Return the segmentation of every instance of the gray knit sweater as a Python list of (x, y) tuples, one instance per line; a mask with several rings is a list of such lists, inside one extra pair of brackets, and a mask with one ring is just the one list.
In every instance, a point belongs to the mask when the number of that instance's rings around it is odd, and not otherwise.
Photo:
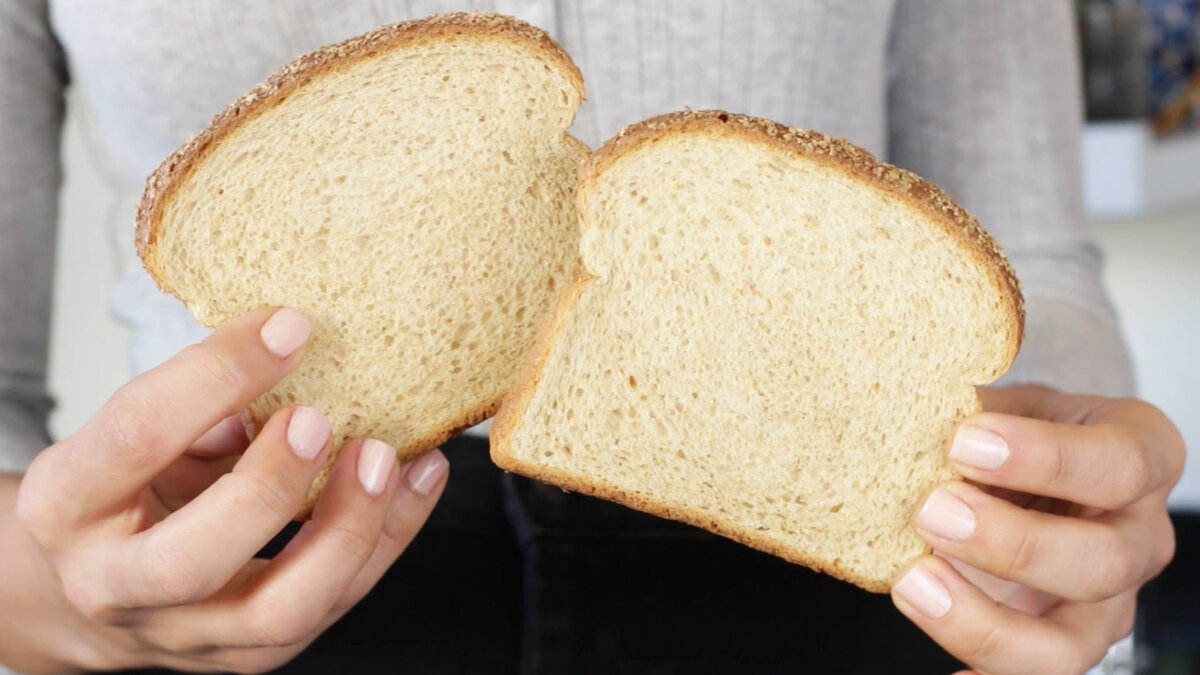
[[(1133, 382), (1118, 327), (1099, 281), (1100, 259), (1083, 226), (1079, 169), (1080, 99), (1071, 3), (1067, 0), (481, 0), (474, 8), (513, 14), (549, 30), (575, 59), (584, 75), (588, 96), (573, 133), (593, 146), (628, 122), (683, 107), (720, 107), (842, 136), (936, 182), (977, 216), (1004, 246), (1023, 284), (1028, 310), (1026, 341), (1008, 381), (1036, 381), (1068, 390), (1128, 394)], [(143, 177), (182, 140), (200, 130), (212, 114), (288, 60), (308, 50), (388, 22), (464, 7), (448, 0), (187, 0), (0, 0), (0, 469), (19, 470), (47, 443), (46, 416), (51, 404), (45, 382), (64, 90), (70, 80), (80, 91), (92, 139), (103, 156), (109, 180), (122, 205), (112, 223), (98, 218), (94, 226), (113, 228), (128, 270), (115, 289), (114, 308), (134, 328), (133, 370), (145, 369), (202, 334), (177, 302), (158, 293), (141, 272), (132, 254), (133, 210)]]

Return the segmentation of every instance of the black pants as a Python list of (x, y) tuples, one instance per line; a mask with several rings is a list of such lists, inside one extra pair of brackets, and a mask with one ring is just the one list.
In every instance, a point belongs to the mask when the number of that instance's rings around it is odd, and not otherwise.
[(461, 438), (444, 447), (452, 468), (447, 490), (425, 529), (372, 593), (283, 672), (540, 673), (949, 673), (958, 665), (897, 612), (886, 595), (872, 594), (690, 527), (646, 516), (607, 502), (574, 495), (501, 473), (490, 464), (485, 440)]

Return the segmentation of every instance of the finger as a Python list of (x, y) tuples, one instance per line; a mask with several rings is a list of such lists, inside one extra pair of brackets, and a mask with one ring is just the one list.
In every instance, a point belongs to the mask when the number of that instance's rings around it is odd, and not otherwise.
[(124, 385), (69, 442), (69, 455), (56, 467), (60, 490), (79, 504), (90, 505), (94, 511), (104, 511), (135, 494), (217, 422), (240, 409), (287, 374), (298, 358), (299, 348), (308, 337), (309, 327), (303, 316), (291, 309), (261, 310), (237, 318), (221, 327), (200, 344), (186, 348), (172, 359)]
[(234, 455), (209, 459), (193, 457), (186, 453), (167, 467), (153, 480), (151, 486), (154, 493), (162, 504), (163, 510), (153, 522), (165, 518), (171, 513), (189, 502), (234, 468), (240, 459), (240, 455)]
[[(315, 629), (300, 643), (279, 647), (234, 647), (218, 649), (205, 659), (206, 663), (240, 671), (260, 672), (286, 661), (304, 645), (312, 641), (362, 599), (408, 546), (426, 521), (445, 488), (450, 465), (440, 451), (434, 450), (397, 471), (396, 486), (392, 493), (375, 550)], [(235, 607), (251, 594), (250, 584), (240, 585), (200, 604), (156, 611), (154, 626), (141, 629), (140, 636), (146, 644), (152, 644), (172, 653), (191, 653), (219, 642), (236, 642), (241, 644), (294, 637), (286, 635), (260, 636), (258, 640), (249, 640), (247, 632), (229, 628), (246, 615), (232, 616)], [(333, 491), (341, 484), (342, 466), (353, 455), (349, 445), (339, 456), (326, 494), (314, 512), (314, 521), (324, 519), (332, 511)], [(266, 566), (276, 563), (257, 560)], [(245, 577), (250, 580), (256, 572)]]
[(1133, 631), (1136, 615), (1136, 605), (1138, 589), (1135, 588), (1104, 602), (1087, 604), (1083, 603), (1067, 603), (1047, 614), (1047, 617), (1065, 626), (1078, 635), (1091, 636), (1096, 646), (1103, 651), (1127, 636)]
[(1141, 583), (1147, 574), (1155, 541), (1152, 533), (1132, 518), (1123, 515), (1097, 520), (1076, 518), (1023, 509), (963, 482), (953, 482), (940, 485), (926, 499), (917, 515), (917, 532), (936, 550), (995, 576), (1069, 599), (1091, 602), (1107, 599)]
[(239, 454), (245, 451), (250, 441), (246, 426), (247, 422), (241, 413), (236, 413), (225, 418), (212, 427), (207, 431), (188, 448), (185, 455), (201, 458), (211, 458)]
[(373, 588), (411, 543), (425, 523), (443, 493), (449, 475), (449, 463), (441, 451), (435, 449), (415, 460), (404, 468), (400, 485), (391, 501), (379, 545), (364, 566), (339, 599), (334, 609), (335, 620), (359, 602)]
[(1146, 448), (1157, 478), (1155, 488), (1165, 493), (1175, 486), (1182, 474), (1186, 456), (1185, 445), (1180, 431), (1162, 411), (1147, 402), (1135, 399), (1111, 400), (1094, 413), (1091, 419), (1109, 424), (1120, 425), (1132, 430), (1139, 438), (1141, 447)]
[(892, 587), (892, 600), (899, 610), (943, 648), (975, 670), (995, 675), (1038, 673), (1060, 673), (1073, 675), (1084, 671), (1101, 658), (1104, 648), (1095, 653), (1095, 645), (1083, 641), (1069, 629), (1047, 618), (1031, 616), (997, 603), (968, 582), (944, 560), (933, 556), (926, 556), (913, 565)]
[(114, 595), (124, 607), (151, 607), (175, 605), (206, 598), (220, 588), (259, 550), (291, 520), (301, 506), (312, 481), (330, 450), (331, 425), (318, 410), (306, 407), (283, 409), (274, 415), (231, 472), (223, 476), (184, 507), (142, 533), (125, 541), (121, 564), (117, 566)]
[(247, 586), (212, 600), (169, 610), (164, 622), (186, 630), (197, 643), (227, 648), (283, 647), (310, 642), (343, 593), (377, 549), (387, 514), (399, 482), (394, 449), (376, 439), (350, 442), (338, 456), (322, 498), (309, 520), (289, 543)]
[(1066, 601), (1062, 598), (1023, 585), (1018, 582), (1004, 579), (978, 569), (962, 561), (935, 550), (934, 554), (944, 559), (969, 582), (994, 600), (1025, 613), (1036, 616), (1040, 616)]
[(1164, 476), (1160, 462), (1154, 461), (1131, 427), (1119, 424), (1073, 425), (994, 413), (981, 413), (971, 417), (959, 427), (952, 441), (948, 457), (963, 475), (978, 482), (1033, 494), (1054, 497), (1106, 510), (1115, 510), (1128, 505), (1162, 485)]
[(155, 520), (161, 520), (172, 511), (176, 510), (202, 492), (223, 475), (230, 472), (249, 444), (246, 422), (242, 414), (238, 413), (227, 417), (207, 431), (181, 456), (156, 475), (151, 483), (151, 488), (162, 503), (163, 509)]
[[(392, 496), (378, 544), (374, 552), (328, 613), (309, 637), (309, 641), (315, 639), (361, 600), (377, 583), (409, 545), (423, 526), (444, 491), (449, 470), (448, 462), (440, 450), (433, 450), (399, 470), (398, 485)], [(255, 660), (278, 663), (277, 659), (287, 655), (292, 646), (234, 651), (229, 658), (231, 663), (246, 663), (247, 651), (251, 652)]]

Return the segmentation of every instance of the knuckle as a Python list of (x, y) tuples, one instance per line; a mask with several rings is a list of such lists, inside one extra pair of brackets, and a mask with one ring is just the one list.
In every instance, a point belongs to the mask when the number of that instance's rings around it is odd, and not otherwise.
[(261, 593), (251, 605), (247, 621), (247, 632), (254, 645), (261, 647), (285, 647), (302, 643), (316, 629), (319, 619), (308, 616), (298, 602), (281, 600), (271, 594)]
[(162, 420), (154, 404), (126, 384), (100, 412), (99, 429), (100, 441), (107, 450), (133, 466), (142, 466), (153, 463), (164, 438)]
[(1169, 449), (1167, 456), (1166, 472), (1165, 477), (1166, 484), (1169, 488), (1173, 488), (1181, 481), (1185, 467), (1185, 450), (1182, 443)]
[(1166, 467), (1166, 479), (1170, 487), (1175, 486), (1181, 478), (1184, 470), (1186, 459), (1186, 446), (1181, 433), (1176, 426), (1164, 417), (1166, 428), (1166, 436), (1163, 450), (1165, 455)]
[(1147, 579), (1158, 575), (1174, 559), (1177, 545), (1175, 533), (1173, 525), (1168, 517), (1162, 516), (1165, 524), (1162, 528), (1163, 533), (1159, 538), (1159, 543), (1154, 548), (1154, 553), (1148, 570)]
[(223, 475), (217, 482), (234, 483), (232, 493), (251, 499), (258, 508), (280, 518), (291, 518), (299, 507), (300, 494), (278, 478), (265, 476), (251, 472), (236, 472)]
[(98, 592), (97, 585), (80, 580), (75, 575), (67, 574), (62, 576), (61, 583), (63, 593), (67, 600), (84, 618), (93, 623), (104, 625), (115, 623), (118, 619), (122, 609), (111, 598), (103, 596)]
[(209, 591), (207, 580), (194, 563), (178, 548), (159, 538), (150, 538), (143, 547), (139, 559), (139, 580), (151, 594), (157, 605), (171, 606), (180, 605), (205, 597)]
[(1115, 502), (1113, 506), (1119, 508), (1134, 502), (1144, 494), (1150, 485), (1152, 469), (1147, 452), (1139, 444), (1135, 444), (1118, 446), (1130, 448), (1125, 454), (1124, 460), (1119, 467), (1115, 480), (1112, 494)]
[(333, 539), (339, 550), (343, 552), (344, 557), (349, 560), (365, 560), (376, 547), (378, 539), (366, 531), (343, 525), (333, 525), (328, 528), (327, 535)]
[(1058, 651), (1061, 661), (1053, 666), (1049, 672), (1061, 675), (1079, 675), (1089, 669), (1100, 657), (1090, 660), (1084, 652), (1082, 647), (1074, 641), (1069, 641)]
[(205, 644), (186, 631), (179, 630), (177, 626), (171, 625), (165, 626), (155, 623), (132, 626), (130, 633), (139, 644), (163, 652), (179, 656), (189, 656), (193, 657), (202, 656), (213, 653), (216, 648), (210, 645)]
[(1057, 437), (1054, 442), (1047, 445), (1050, 449), (1050, 455), (1047, 459), (1047, 468), (1043, 486), (1051, 488), (1061, 485), (1069, 478), (1069, 457), (1072, 450), (1065, 438)]
[(1095, 565), (1093, 575), (1080, 599), (1089, 602), (1098, 602), (1111, 598), (1132, 586), (1142, 574), (1131, 551), (1116, 528), (1105, 528), (1094, 552)]
[(191, 346), (184, 350), (186, 361), (197, 376), (199, 380), (208, 383), (217, 389), (239, 391), (246, 388), (252, 379), (244, 364), (236, 355), (202, 343)]
[[(1126, 409), (1124, 417), (1130, 421), (1123, 425), (1124, 432), (1129, 438), (1129, 442), (1140, 448), (1153, 447), (1155, 459), (1161, 455), (1162, 463), (1156, 467), (1162, 474), (1150, 476), (1170, 487), (1174, 486), (1182, 476), (1186, 455), (1185, 444), (1179, 429), (1163, 411), (1151, 403), (1137, 399), (1128, 399), (1124, 401)], [(1153, 487), (1160, 487), (1157, 482)]]
[(1009, 549), (1005, 570), (1010, 577), (1022, 577), (1031, 570), (1039, 558), (1041, 546), (1040, 540), (1033, 529), (1027, 527), (1020, 530)]
[(1136, 398), (1125, 398), (1120, 400), (1120, 405), (1127, 410), (1127, 415), (1139, 419), (1166, 419), (1166, 415), (1156, 406), (1146, 401)]
[(18, 522), (41, 546), (46, 547), (55, 539), (55, 534), (65, 519), (62, 500), (58, 499), (57, 494), (40, 480), (33, 465), (21, 481), (18, 491), (15, 510)]
[(420, 514), (415, 520), (412, 513), (398, 508), (392, 507), (386, 515), (382, 529), (382, 536), (388, 541), (391, 546), (404, 550), (410, 545), (427, 518)]
[(972, 665), (980, 665), (993, 662), (1001, 652), (1006, 641), (1002, 627), (999, 623), (992, 623), (974, 640), (972, 646), (967, 650), (965, 662)]

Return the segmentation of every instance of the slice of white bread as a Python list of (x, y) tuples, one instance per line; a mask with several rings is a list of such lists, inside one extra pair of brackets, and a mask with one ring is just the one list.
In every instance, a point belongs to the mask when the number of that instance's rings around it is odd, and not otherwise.
[(1019, 349), (1024, 310), (1015, 277), (994, 241), (938, 188), (843, 141), (761, 120), (717, 111), (688, 112), (659, 117), (634, 125), (593, 153), (583, 167), (577, 193), (586, 277), (563, 294), (493, 425), (491, 455), (501, 467), (564, 487), (693, 524), (876, 591), (886, 591), (901, 568), (928, 550), (912, 527), (915, 506), (932, 485), (954, 476), (944, 452), (957, 421), (980, 408), (975, 386), (992, 381), (1007, 369)]
[[(408, 460), (495, 413), (556, 294), (578, 275), (578, 227), (572, 193), (587, 147), (567, 134), (583, 96), (582, 77), (567, 55), (543, 31), (513, 19), (487, 14), (452, 14), (388, 26), (300, 57), (218, 115), (204, 131), (165, 160), (148, 181), (138, 215), (137, 246), (146, 268), (162, 289), (181, 298), (202, 324), (212, 327), (254, 307), (287, 306), (304, 312), (314, 326), (306, 354), (292, 374), (248, 408), (253, 424), (260, 425), (279, 407), (302, 403), (322, 409), (334, 425), (336, 443), (365, 434), (395, 445), (401, 460)], [(311, 508), (327, 476), (328, 464), (314, 484), (305, 509)]]

